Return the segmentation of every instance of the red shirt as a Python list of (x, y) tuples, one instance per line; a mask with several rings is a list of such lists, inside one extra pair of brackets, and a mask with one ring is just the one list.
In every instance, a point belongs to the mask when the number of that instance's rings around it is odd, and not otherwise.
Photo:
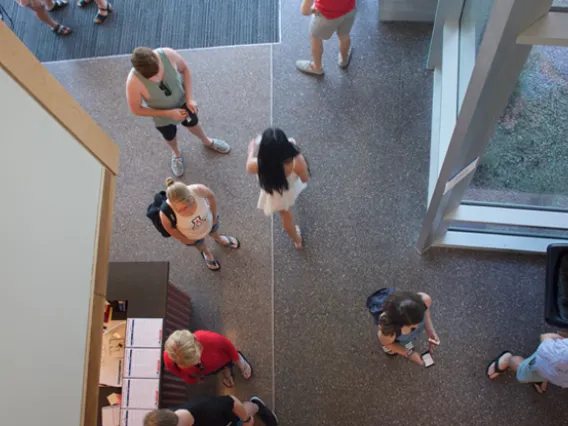
[(203, 348), (201, 358), (201, 368), (194, 366), (181, 369), (170, 357), (164, 350), (164, 363), (167, 370), (179, 377), (189, 384), (193, 384), (205, 376), (219, 370), (229, 363), (238, 361), (239, 355), (235, 347), (230, 340), (219, 334), (208, 331), (196, 331), (194, 335)]
[(335, 19), (340, 17), (350, 12), (354, 9), (356, 4), (356, 0), (315, 0), (315, 7), (325, 18), (330, 19)]

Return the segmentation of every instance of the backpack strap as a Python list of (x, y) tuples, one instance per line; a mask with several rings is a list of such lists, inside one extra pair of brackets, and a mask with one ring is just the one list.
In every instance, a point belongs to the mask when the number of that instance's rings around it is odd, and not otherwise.
[(171, 207), (167, 202), (168, 201), (164, 201), (159, 210), (167, 216), (171, 224), (174, 228), (176, 228), (177, 220), (175, 213)]

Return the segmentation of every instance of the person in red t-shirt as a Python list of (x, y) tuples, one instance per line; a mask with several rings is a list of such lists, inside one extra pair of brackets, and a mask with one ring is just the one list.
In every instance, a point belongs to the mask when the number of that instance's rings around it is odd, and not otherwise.
[(252, 376), (252, 368), (242, 353), (237, 350), (230, 340), (219, 334), (208, 331), (197, 331), (193, 333), (187, 330), (177, 330), (168, 337), (164, 349), (164, 363), (167, 370), (182, 379), (189, 384), (201, 383), (205, 376), (213, 375), (219, 373), (223, 373), (223, 384), (229, 388), (234, 386), (232, 367), (236, 363), (246, 381)]
[(306, 60), (300, 60), (296, 62), (296, 67), (301, 71), (308, 74), (317, 75), (323, 75), (322, 61), (323, 51), (323, 40), (328, 40), (336, 32), (339, 39), (339, 48), (338, 63), (341, 68), (345, 69), (349, 64), (352, 53), (350, 34), (355, 18), (356, 12), (356, 0), (302, 0), (301, 13), (307, 16), (312, 15), (310, 27), (311, 41), (312, 61)]

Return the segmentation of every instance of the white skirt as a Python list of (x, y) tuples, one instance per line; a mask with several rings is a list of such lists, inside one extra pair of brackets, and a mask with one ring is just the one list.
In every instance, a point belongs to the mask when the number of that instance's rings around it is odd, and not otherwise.
[(261, 190), (258, 202), (258, 208), (264, 211), (265, 215), (269, 216), (276, 212), (290, 209), (294, 204), (296, 199), (301, 192), (307, 187), (306, 183), (302, 182), (300, 178), (296, 175), (296, 179), (289, 183), (289, 189), (285, 191), (281, 194), (275, 191), (273, 194), (269, 194), (265, 191), (261, 189)]

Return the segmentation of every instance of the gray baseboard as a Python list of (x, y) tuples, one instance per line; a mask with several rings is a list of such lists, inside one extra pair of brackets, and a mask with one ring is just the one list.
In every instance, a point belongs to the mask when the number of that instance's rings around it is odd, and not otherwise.
[(379, 0), (379, 19), (381, 22), (396, 21), (430, 22), (434, 22), (438, 0)]

